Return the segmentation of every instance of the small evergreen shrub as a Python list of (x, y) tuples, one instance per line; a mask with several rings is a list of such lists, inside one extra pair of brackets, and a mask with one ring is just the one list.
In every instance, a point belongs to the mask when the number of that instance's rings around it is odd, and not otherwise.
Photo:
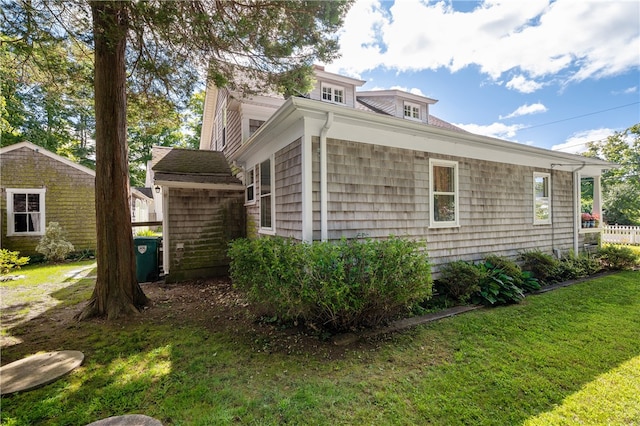
[(57, 262), (64, 261), (69, 254), (74, 250), (73, 244), (66, 240), (64, 232), (58, 222), (50, 222), (46, 229), (44, 234), (36, 248), (36, 251), (44, 255), (47, 260)]
[(612, 270), (621, 270), (632, 269), (639, 265), (640, 260), (637, 254), (632, 249), (622, 246), (608, 245), (599, 249), (597, 256), (604, 268)]
[(559, 261), (551, 255), (538, 250), (532, 250), (534, 251), (522, 252), (519, 257), (523, 264), (522, 268), (524, 271), (528, 271), (542, 284), (550, 284), (555, 282), (555, 276), (557, 273), (557, 269), (559, 265)]
[(479, 290), (480, 281), (484, 278), (483, 272), (473, 264), (465, 261), (459, 260), (444, 265), (440, 270), (440, 276), (438, 280), (438, 288), (446, 295), (456, 301), (463, 303), (467, 302), (473, 294)]
[(337, 242), (324, 242), (302, 243), (279, 237), (270, 238), (239, 239), (232, 242), (229, 249), (230, 265), (230, 274), (235, 286), (245, 291), (252, 300), (266, 306), (283, 321), (302, 320), (320, 327), (337, 331), (356, 327), (377, 325), (393, 317), (403, 310), (408, 310), (418, 302), (431, 296), (431, 278), (428, 258), (418, 242), (393, 237), (385, 240), (341, 240)]
[(12, 269), (20, 269), (20, 267), (25, 265), (29, 262), (30, 258), (28, 257), (20, 257), (20, 253), (17, 251), (11, 251), (7, 249), (0, 249), (0, 275), (8, 274)]

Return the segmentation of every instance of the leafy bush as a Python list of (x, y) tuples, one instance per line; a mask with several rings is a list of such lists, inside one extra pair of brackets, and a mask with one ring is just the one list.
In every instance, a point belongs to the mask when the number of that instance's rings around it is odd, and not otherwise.
[(469, 300), (472, 294), (478, 291), (480, 282), (483, 278), (483, 272), (473, 264), (465, 261), (459, 260), (447, 264), (442, 267), (440, 271), (440, 277), (438, 280), (438, 288), (446, 295), (459, 302), (463, 303)]
[(555, 276), (557, 273), (557, 269), (559, 265), (559, 261), (551, 255), (538, 250), (532, 250), (534, 251), (522, 252), (519, 256), (523, 263), (522, 270), (531, 272), (531, 274), (543, 284), (550, 284), (555, 282)]
[(145, 231), (144, 229), (135, 232), (135, 236), (147, 237), (151, 237), (158, 236), (158, 233), (157, 233), (150, 229), (146, 229)]
[(58, 222), (50, 222), (46, 229), (44, 234), (36, 248), (36, 251), (44, 255), (47, 260), (58, 262), (65, 260), (68, 254), (74, 250), (73, 244), (66, 240), (64, 232)]
[(431, 296), (431, 277), (427, 254), (422, 251), (420, 243), (394, 237), (384, 240), (343, 240), (332, 242), (301, 243), (278, 237), (273, 238), (243, 239), (235, 240), (230, 244), (229, 255), (231, 259), (230, 272), (235, 286), (246, 291), (252, 300), (266, 305), (284, 321), (301, 319), (319, 326), (335, 330), (345, 330), (353, 327), (377, 325), (416, 303)]
[(475, 266), (481, 273), (481, 278), (478, 291), (471, 296), (474, 303), (489, 305), (500, 305), (513, 303), (517, 303), (525, 297), (523, 290), (515, 284), (514, 277), (489, 262), (484, 262)]
[(561, 259), (558, 263), (553, 277), (555, 281), (565, 281), (589, 276), (601, 271), (601, 265), (597, 258), (591, 257), (587, 254), (583, 253), (576, 257), (572, 254), (568, 257)]
[(29, 257), (20, 257), (20, 253), (17, 251), (10, 251), (7, 249), (0, 249), (0, 274), (7, 274), (12, 269), (20, 269), (21, 266), (23, 266), (29, 262)]
[(608, 245), (599, 249), (597, 256), (605, 269), (618, 270), (632, 269), (639, 264), (640, 260), (638, 255), (631, 249), (623, 246)]

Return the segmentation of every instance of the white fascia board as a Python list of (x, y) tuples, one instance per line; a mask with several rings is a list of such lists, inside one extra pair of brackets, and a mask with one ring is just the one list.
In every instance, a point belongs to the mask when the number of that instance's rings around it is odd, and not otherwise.
[(205, 96), (203, 111), (202, 125), (199, 149), (204, 150), (210, 150), (211, 138), (215, 120), (215, 114), (218, 94), (219, 90), (211, 81), (207, 86)]
[(360, 97), (369, 98), (374, 98), (383, 96), (386, 97), (395, 97), (415, 102), (421, 103), (434, 104), (438, 102), (437, 100), (423, 96), (400, 90), (394, 89), (387, 90), (360, 91), (356, 91), (356, 98)]
[(232, 184), (210, 183), (188, 182), (170, 181), (160, 180), (156, 180), (154, 185), (158, 185), (164, 188), (171, 188), (194, 189), (203, 189), (226, 190), (244, 190), (245, 186), (242, 184)]
[(23, 141), (15, 144), (0, 148), (0, 156), (7, 153), (17, 149), (23, 148), (27, 148), (44, 155), (57, 161), (62, 163), (95, 177), (95, 171), (91, 169), (80, 164), (74, 162), (67, 158), (54, 153), (42, 147), (27, 141)]
[(345, 85), (353, 85), (357, 87), (364, 85), (366, 81), (345, 76), (328, 72), (323, 70), (315, 69), (314, 72), (316, 80), (330, 82), (328, 81), (339, 83)]

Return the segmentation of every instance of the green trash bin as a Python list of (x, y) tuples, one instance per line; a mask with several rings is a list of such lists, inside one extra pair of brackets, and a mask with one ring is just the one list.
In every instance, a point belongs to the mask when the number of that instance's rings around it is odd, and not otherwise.
[(144, 282), (157, 281), (159, 277), (159, 268), (158, 263), (159, 245), (160, 237), (134, 237), (134, 247), (136, 259), (136, 273), (137, 281), (140, 283)]

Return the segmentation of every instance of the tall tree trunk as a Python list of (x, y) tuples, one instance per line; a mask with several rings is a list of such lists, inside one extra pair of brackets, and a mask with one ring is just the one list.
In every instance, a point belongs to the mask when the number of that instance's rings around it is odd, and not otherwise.
[(91, 3), (95, 49), (95, 77), (96, 153), (96, 176), (95, 189), (97, 240), (97, 279), (93, 294), (86, 307), (77, 316), (79, 320), (95, 316), (106, 316), (110, 319), (137, 312), (139, 308), (149, 302), (137, 282), (130, 212), (126, 110), (126, 76), (125, 59), (128, 1), (96, 1)]

